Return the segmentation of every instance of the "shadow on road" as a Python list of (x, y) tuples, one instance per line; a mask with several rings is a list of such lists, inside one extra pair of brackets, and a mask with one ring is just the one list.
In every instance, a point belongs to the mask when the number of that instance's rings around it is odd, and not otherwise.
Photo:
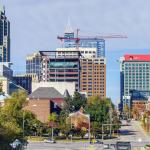
[(136, 135), (136, 132), (138, 131), (126, 130), (121, 130), (120, 133), (120, 135), (124, 136), (131, 135)]

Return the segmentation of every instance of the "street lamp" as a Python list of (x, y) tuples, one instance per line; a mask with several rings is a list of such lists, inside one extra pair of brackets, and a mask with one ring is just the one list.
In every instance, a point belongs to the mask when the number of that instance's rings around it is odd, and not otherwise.
[(90, 136), (91, 136), (90, 133), (91, 128), (90, 127), (91, 123), (90, 122), (90, 115), (91, 114), (87, 115), (89, 120), (89, 143), (91, 141)]

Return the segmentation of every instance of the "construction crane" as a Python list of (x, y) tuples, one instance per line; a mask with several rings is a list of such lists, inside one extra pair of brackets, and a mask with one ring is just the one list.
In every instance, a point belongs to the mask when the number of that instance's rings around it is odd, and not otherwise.
[(75, 41), (76, 45), (76, 49), (78, 50), (79, 49), (80, 41), (83, 40), (93, 40), (94, 41), (95, 40), (96, 41), (108, 39), (112, 39), (121, 38), (119, 39), (125, 38), (129, 38), (125, 35), (107, 35), (93, 36), (79, 36), (79, 31), (81, 30), (77, 29), (76, 35), (77, 36), (73, 38), (71, 37), (58, 36), (57, 39), (61, 40), (62, 41), (66, 40)]

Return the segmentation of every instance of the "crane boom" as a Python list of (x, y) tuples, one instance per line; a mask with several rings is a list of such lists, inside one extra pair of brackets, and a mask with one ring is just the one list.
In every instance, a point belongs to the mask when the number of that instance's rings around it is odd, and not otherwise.
[(79, 44), (80, 40), (93, 40), (94, 41), (95, 40), (96, 41), (108, 39), (114, 39), (121, 38), (119, 39), (125, 38), (129, 38), (125, 35), (107, 35), (93, 36), (79, 36), (79, 31), (81, 30), (77, 29), (76, 37), (72, 37), (74, 38), (70, 37), (58, 36), (57, 39), (62, 40), (60, 41), (67, 40), (75, 41), (77, 50), (79, 48)]
[(58, 36), (57, 39), (64, 40), (73, 40), (77, 42), (79, 42), (81, 40), (100, 40), (105, 39), (109, 39), (113, 38), (111, 39), (115, 38), (113, 39), (118, 38), (129, 38), (125, 35), (104, 35), (100, 36), (82, 36), (73, 38), (71, 37), (66, 37)]

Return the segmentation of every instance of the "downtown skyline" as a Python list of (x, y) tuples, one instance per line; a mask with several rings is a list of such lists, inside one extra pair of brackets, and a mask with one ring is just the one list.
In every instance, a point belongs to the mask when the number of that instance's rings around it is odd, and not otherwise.
[[(37, 50), (53, 50), (61, 46), (60, 42), (57, 39), (57, 35), (62, 35), (67, 22), (68, 17), (70, 18), (71, 22), (73, 28), (76, 29), (77, 27), (81, 29), (81, 34), (86, 35), (94, 35), (100, 33), (103, 35), (116, 34), (126, 34), (128, 37), (128, 39), (114, 39), (106, 40), (106, 47), (107, 69), (107, 96), (112, 98), (114, 102), (119, 98), (120, 88), (120, 84), (119, 63), (116, 61), (125, 54), (149, 54), (149, 40), (150, 36), (149, 31), (146, 30), (150, 24), (148, 21), (148, 18), (150, 20), (149, 8), (148, 7), (150, 3), (148, 0), (143, 3), (139, 0), (132, 2), (129, 0), (125, 2), (122, 2), (118, 0), (114, 3), (108, 0), (104, 2), (105, 1), (100, 0), (88, 1), (82, 0), (79, 2), (68, 1), (68, 0), (60, 2), (59, 0), (50, 2), (47, 0), (44, 2), (41, 1), (37, 2), (33, 0), (22, 0), (22, 3), (18, 0), (14, 0), (13, 2), (7, 2), (6, 0), (2, 0), (1, 4), (5, 5), (6, 10), (6, 14), (11, 24), (11, 60), (14, 64), (13, 66), (14, 72), (25, 72), (25, 61), (27, 54), (31, 54)], [(82, 16), (78, 10), (80, 10), (84, 7)], [(92, 7), (96, 9), (92, 12), (88, 12), (88, 9), (93, 11)], [(142, 11), (141, 9), (142, 5), (144, 7)], [(109, 2), (111, 4), (109, 7)]]

